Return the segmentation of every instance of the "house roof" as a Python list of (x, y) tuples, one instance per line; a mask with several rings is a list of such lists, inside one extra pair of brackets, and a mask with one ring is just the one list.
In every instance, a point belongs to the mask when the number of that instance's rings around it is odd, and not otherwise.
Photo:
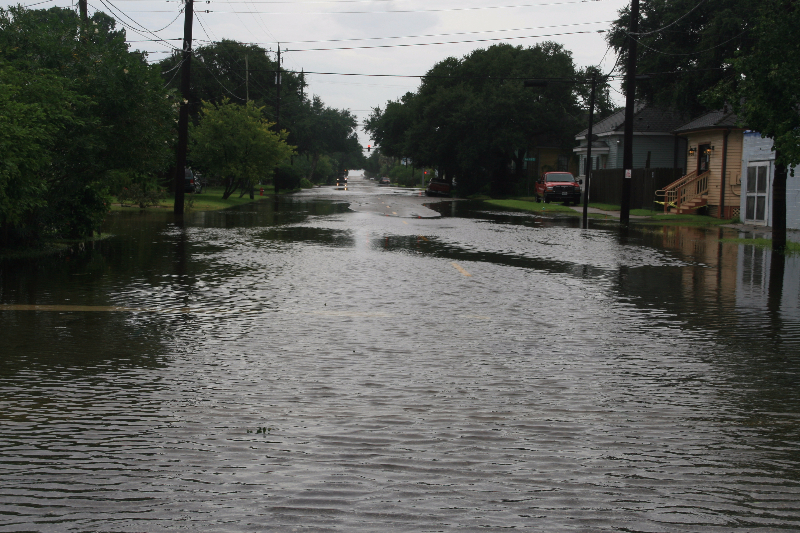
[[(608, 143), (604, 141), (593, 141), (592, 144), (592, 149), (593, 153), (598, 154), (606, 154), (610, 151)], [(584, 145), (573, 148), (573, 152), (585, 154), (587, 151), (587, 145)]]
[(709, 112), (681, 126), (674, 130), (675, 133), (684, 133), (706, 129), (714, 129), (732, 127), (737, 127), (738, 117), (735, 113), (722, 109)]
[[(649, 106), (641, 102), (636, 102), (634, 109), (634, 116), (633, 127), (634, 133), (657, 133), (670, 134), (678, 127), (686, 123), (687, 119), (685, 115), (674, 110)], [(593, 135), (624, 133), (625, 108), (623, 108), (593, 125)], [(588, 133), (588, 128), (575, 135), (576, 140), (584, 139)]]

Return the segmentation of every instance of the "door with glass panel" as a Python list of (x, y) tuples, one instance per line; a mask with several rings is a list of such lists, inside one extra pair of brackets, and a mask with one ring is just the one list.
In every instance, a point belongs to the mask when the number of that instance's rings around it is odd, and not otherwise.
[(746, 198), (745, 201), (745, 221), (766, 224), (768, 216), (769, 196), (769, 162), (762, 162), (758, 163), (752, 163), (748, 166), (747, 171), (745, 189)]

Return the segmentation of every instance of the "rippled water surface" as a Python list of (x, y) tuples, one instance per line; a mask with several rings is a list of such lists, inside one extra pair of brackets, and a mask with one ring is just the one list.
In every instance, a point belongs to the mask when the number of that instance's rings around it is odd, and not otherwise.
[(575, 219), (549, 219), (456, 201), (431, 206), (444, 217), (415, 218), (357, 211), (312, 192), (276, 203), (268, 201), (230, 211), (189, 214), (181, 224), (167, 214), (116, 213), (107, 221), (114, 238), (43, 261), (2, 264), (0, 303), (0, 531), (497, 531), (767, 531), (800, 529), (800, 262), (790, 256), (780, 270), (760, 248), (719, 242), (736, 231), (646, 226), (622, 232), (611, 222), (580, 230)]

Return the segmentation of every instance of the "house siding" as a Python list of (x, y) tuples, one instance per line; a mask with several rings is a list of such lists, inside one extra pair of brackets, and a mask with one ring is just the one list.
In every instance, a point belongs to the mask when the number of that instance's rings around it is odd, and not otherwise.
[[(647, 161), (647, 153), (651, 152), (650, 168), (674, 168), (674, 136), (670, 134), (660, 135), (640, 135), (634, 134), (633, 151), (633, 168), (644, 168)], [(623, 134), (599, 137), (608, 144), (609, 148), (606, 164), (599, 167), (605, 169), (618, 169), (623, 168), (624, 147)], [(678, 167), (685, 168), (685, 160), (679, 155)], [(581, 155), (580, 160), (580, 171), (584, 169), (585, 156)], [(581, 146), (585, 146), (586, 142), (581, 142)], [(592, 155), (594, 160), (596, 155)]]
[[(771, 226), (773, 209), (771, 192), (774, 174), (774, 152), (772, 148), (773, 143), (771, 139), (761, 137), (760, 132), (746, 131), (743, 136), (742, 156), (740, 170), (740, 179), (745, 177), (749, 163), (760, 162), (769, 162), (768, 176), (769, 180), (768, 187), (769, 195), (767, 219), (767, 225)], [(794, 168), (794, 177), (790, 171), (787, 180), (786, 205), (787, 228), (794, 229), (800, 229), (800, 166)], [(741, 195), (740, 200), (740, 210), (742, 214), (742, 220), (744, 220), (745, 204), (746, 195)]]
[[(715, 129), (685, 134), (688, 141), (686, 149), (687, 166), (686, 173), (690, 173), (696, 170), (701, 156), (698, 149), (702, 145), (710, 145), (713, 149), (710, 155), (709, 166), (710, 173), (708, 187), (708, 196), (707, 203), (710, 216), (719, 216), (722, 182), (721, 177), (723, 162), (725, 129)], [(742, 130), (732, 128), (728, 136), (724, 203), (725, 209), (723, 214), (725, 218), (738, 216), (741, 209), (741, 193), (742, 151), (743, 141)], [(689, 148), (696, 148), (698, 152), (691, 156), (688, 152)]]

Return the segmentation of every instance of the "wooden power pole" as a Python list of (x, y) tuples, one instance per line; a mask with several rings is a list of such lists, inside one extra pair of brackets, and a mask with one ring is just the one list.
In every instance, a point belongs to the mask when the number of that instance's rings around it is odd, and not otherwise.
[(184, 191), (185, 171), (187, 155), (189, 102), (190, 88), (190, 69), (192, 49), (193, 0), (185, 0), (185, 18), (181, 77), (181, 101), (178, 126), (178, 140), (175, 179), (174, 213), (181, 216), (184, 212)]
[(636, 70), (637, 42), (635, 37), (638, 30), (639, 6), (639, 0), (631, 0), (631, 13), (630, 28), (628, 34), (628, 52), (626, 72), (626, 103), (624, 124), (623, 149), (623, 163), (624, 175), (623, 179), (620, 218), (620, 225), (628, 225), (629, 221), (632, 172), (633, 168), (633, 154), (632, 150), (633, 138), (633, 120), (635, 108), (635, 84)]

